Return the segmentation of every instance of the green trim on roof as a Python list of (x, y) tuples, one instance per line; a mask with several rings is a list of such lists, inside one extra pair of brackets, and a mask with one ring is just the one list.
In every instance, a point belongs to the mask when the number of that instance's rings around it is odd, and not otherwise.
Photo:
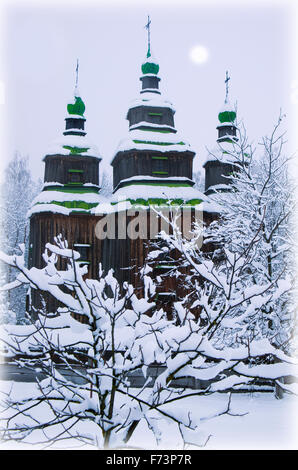
[(63, 148), (69, 150), (70, 150), (71, 155), (72, 154), (79, 154), (85, 152), (87, 152), (88, 151), (90, 147), (86, 148), (73, 147), (71, 146), (64, 145)]
[(171, 130), (166, 129), (154, 128), (147, 127), (143, 126), (145, 127), (141, 127), (138, 129), (145, 131), (152, 132), (169, 133), (175, 133)]
[(168, 160), (168, 157), (166, 156), (152, 156), (151, 158), (155, 160)]
[(169, 171), (152, 171), (152, 174), (164, 174), (162, 175), (166, 174), (167, 176), (168, 172)]
[(71, 211), (69, 215), (85, 214), (89, 215), (90, 213), (90, 211), (86, 210), (78, 210), (74, 211)]
[(79, 201), (66, 201), (60, 202), (62, 201), (56, 201), (54, 200), (48, 203), (37, 202), (35, 205), (52, 204), (53, 204), (71, 209), (76, 208), (78, 208), (88, 210), (97, 206), (100, 203), (86, 203), (88, 202), (77, 200)]
[(73, 173), (83, 173), (84, 171), (80, 169), (68, 169), (68, 172)]
[(44, 191), (56, 191), (68, 193), (78, 193), (82, 194), (91, 193), (98, 193), (99, 189), (90, 187), (91, 188), (84, 187), (82, 186), (78, 188), (73, 187), (69, 187), (68, 189), (67, 185), (63, 185), (65, 186), (56, 186), (48, 187), (44, 188)]
[(185, 145), (185, 143), (183, 142), (172, 143), (166, 142), (155, 142), (149, 141), (133, 140), (134, 143), (138, 144), (142, 144), (159, 145)]
[(140, 198), (134, 199), (128, 198), (127, 200), (133, 205), (142, 205), (146, 206), (155, 205), (171, 205), (169, 206), (178, 205), (183, 205), (194, 206), (199, 204), (204, 201), (198, 199), (193, 199), (186, 201), (184, 199), (178, 198), (174, 199), (160, 198), (150, 198), (146, 199)]
[(230, 138), (226, 137), (222, 137), (219, 142), (235, 143), (236, 143), (235, 141)]
[(149, 112), (148, 115), (151, 116), (162, 116), (162, 113)]
[(192, 188), (192, 186), (187, 183), (170, 183), (161, 181), (161, 182), (138, 182), (133, 182), (125, 184), (125, 188), (126, 186), (137, 185), (156, 186), (177, 187), (187, 187)]

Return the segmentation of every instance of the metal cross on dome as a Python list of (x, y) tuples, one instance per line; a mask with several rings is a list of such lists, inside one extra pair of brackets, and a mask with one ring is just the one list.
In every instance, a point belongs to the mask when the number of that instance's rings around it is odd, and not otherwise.
[(147, 28), (148, 34), (148, 51), (147, 55), (149, 58), (150, 54), (150, 28), (151, 22), (149, 14), (148, 16), (148, 21), (146, 25), (145, 26), (146, 30)]
[(226, 85), (226, 94), (225, 101), (227, 104), (228, 98), (228, 93), (229, 89), (228, 87), (228, 83), (230, 79), (229, 74), (228, 76), (228, 71), (226, 71), (226, 77), (225, 81)]

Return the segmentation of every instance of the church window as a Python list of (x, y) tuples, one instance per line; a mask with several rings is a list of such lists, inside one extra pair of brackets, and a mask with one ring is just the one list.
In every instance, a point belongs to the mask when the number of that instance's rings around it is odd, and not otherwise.
[(69, 169), (68, 172), (68, 183), (73, 184), (82, 184), (83, 182), (83, 170)]
[(90, 249), (91, 245), (89, 244), (77, 243), (73, 245), (73, 249), (76, 251), (80, 253), (80, 259), (77, 261), (81, 262), (79, 263), (90, 264)]
[(149, 112), (148, 115), (149, 122), (156, 123), (161, 123), (162, 117), (162, 113)]
[(169, 166), (168, 157), (152, 157), (152, 175), (154, 176), (163, 177), (167, 177), (169, 173)]

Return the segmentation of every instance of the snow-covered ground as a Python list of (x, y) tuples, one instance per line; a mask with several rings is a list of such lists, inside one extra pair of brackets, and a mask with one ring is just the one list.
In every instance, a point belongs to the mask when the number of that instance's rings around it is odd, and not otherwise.
[[(203, 449), (298, 449), (298, 397), (287, 395), (281, 400), (277, 400), (272, 393), (255, 393), (246, 394), (242, 393), (235, 393), (232, 397), (230, 413), (242, 416), (223, 415), (212, 418), (212, 416), (223, 411), (229, 399), (226, 394), (216, 394), (206, 397), (195, 397), (187, 398), (185, 402), (181, 402), (181, 413), (191, 407), (193, 414), (200, 417), (201, 423), (198, 429), (198, 441), (202, 443), (207, 442)], [(173, 424), (163, 422), (160, 426), (163, 436), (158, 446), (161, 449), (182, 449), (181, 437)], [(130, 448), (153, 449), (158, 448), (155, 440), (144, 421), (137, 429), (135, 434), (129, 443)], [(5, 392), (9, 391), (16, 396), (21, 397), (30, 396), (33, 392), (35, 387), (34, 383), (20, 383), (5, 381), (0, 381), (0, 391)], [(0, 443), (0, 449), (27, 449), (33, 446), (12, 442), (6, 443)], [(81, 443), (70, 442), (66, 441), (63, 447), (63, 442), (58, 446), (67, 449), (72, 448)], [(39, 436), (35, 435), (33, 443), (38, 441)], [(87, 422), (84, 426), (84, 432), (88, 427)], [(46, 406), (42, 412), (48, 413)], [(175, 407), (179, 406), (177, 401)]]

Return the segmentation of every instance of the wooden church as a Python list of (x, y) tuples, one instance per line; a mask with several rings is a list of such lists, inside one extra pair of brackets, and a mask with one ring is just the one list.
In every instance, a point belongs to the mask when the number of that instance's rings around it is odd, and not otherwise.
[[(138, 97), (132, 103), (127, 113), (129, 130), (126, 136), (121, 140), (111, 163), (113, 170), (113, 194), (108, 198), (101, 196), (99, 184), (99, 169), (101, 158), (95, 145), (88, 139), (85, 129), (85, 105), (80, 96), (76, 82), (73, 103), (68, 104), (63, 135), (49, 149), (44, 157), (45, 167), (43, 191), (34, 199), (30, 212), (29, 266), (44, 267), (42, 255), (48, 242), (53, 243), (55, 237), (61, 234), (68, 242), (69, 247), (80, 252), (80, 263), (88, 265), (88, 277), (97, 279), (99, 262), (106, 273), (112, 267), (119, 282), (128, 281), (137, 289), (141, 289), (140, 270), (143, 266), (150, 248), (149, 243), (163, 227), (163, 220), (154, 213), (152, 218), (152, 208), (183, 208), (181, 219), (182, 232), (185, 225), (184, 220), (196, 220), (196, 214), (201, 214), (207, 223), (217, 217), (216, 208), (212, 200), (212, 192), (227, 188), (227, 177), (233, 169), (233, 163), (226, 158), (222, 150), (205, 162), (205, 195), (194, 188), (193, 167), (194, 151), (176, 129), (174, 120), (175, 110), (172, 103), (164, 98), (160, 89), (159, 65), (152, 55), (150, 48), (150, 37), (148, 33), (148, 49), (145, 61), (141, 67), (141, 88)], [(162, 279), (158, 292), (158, 300), (169, 311), (173, 301), (183, 295), (176, 278), (164, 275), (171, 269), (172, 258), (157, 259), (154, 272)], [(236, 114), (229, 102), (226, 95), (225, 105), (219, 114), (218, 135), (218, 144), (235, 142), (237, 129), (234, 123)], [(40, 294), (32, 290), (28, 309), (32, 311), (41, 305)], [(58, 306), (56, 300), (46, 295), (47, 311), (55, 311)], [(110, 232), (106, 227), (110, 222)], [(155, 231), (152, 236), (152, 223)]]

